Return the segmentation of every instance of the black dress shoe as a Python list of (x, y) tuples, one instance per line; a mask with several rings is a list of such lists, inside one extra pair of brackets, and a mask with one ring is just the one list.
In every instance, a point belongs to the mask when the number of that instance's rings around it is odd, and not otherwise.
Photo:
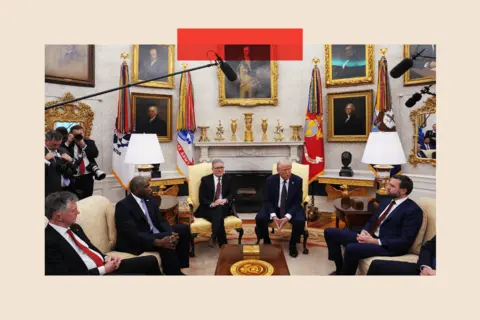
[(290, 256), (294, 257), (294, 258), (298, 256), (298, 252), (296, 248), (296, 246), (292, 246), (289, 248), (289, 252)]

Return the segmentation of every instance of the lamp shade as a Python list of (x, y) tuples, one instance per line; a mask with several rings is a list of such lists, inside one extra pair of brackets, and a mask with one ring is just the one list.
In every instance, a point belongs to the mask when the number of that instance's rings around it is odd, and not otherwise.
[(406, 158), (397, 132), (371, 132), (369, 135), (362, 159), (361, 161), (366, 164), (389, 165), (397, 165), (406, 163)]
[(156, 134), (147, 134), (139, 133), (137, 134), (132, 134), (130, 138), (125, 159), (125, 163), (130, 164), (142, 165), (164, 163), (164, 157), (162, 152), (161, 147)]

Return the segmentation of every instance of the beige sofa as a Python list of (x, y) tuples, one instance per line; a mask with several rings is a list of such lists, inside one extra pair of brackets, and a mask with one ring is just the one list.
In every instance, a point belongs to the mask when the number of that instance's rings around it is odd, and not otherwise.
[(360, 260), (357, 270), (357, 275), (366, 275), (372, 261), (377, 259), (382, 260), (402, 261), (416, 263), (417, 262), (422, 245), (427, 241), (433, 238), (436, 233), (436, 200), (432, 198), (420, 198), (416, 203), (423, 209), (423, 222), (418, 234), (407, 255), (392, 257), (377, 256)]
[[(106, 198), (102, 196), (94, 195), (93, 196), (83, 199), (77, 202), (77, 206), (80, 213), (77, 218), (77, 222), (82, 228), (89, 239), (100, 251), (106, 255), (114, 255), (119, 256), (122, 258), (131, 258), (136, 256), (129, 253), (114, 251), (112, 251), (115, 246), (117, 234), (116, 232), (114, 214), (114, 205)], [(139, 256), (152, 255), (157, 258), (161, 269), (161, 260), (158, 252), (144, 252)]]

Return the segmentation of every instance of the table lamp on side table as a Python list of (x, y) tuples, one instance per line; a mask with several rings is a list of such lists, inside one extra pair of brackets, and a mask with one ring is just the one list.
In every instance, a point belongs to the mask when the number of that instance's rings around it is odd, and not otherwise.
[(397, 132), (370, 132), (361, 162), (364, 163), (373, 165), (377, 172), (377, 179), (379, 183), (379, 187), (376, 193), (381, 196), (386, 196), (388, 193), (386, 189), (386, 185), (390, 178), (390, 173), (394, 165), (406, 164), (406, 158)]
[(161, 173), (158, 171), (151, 171), (158, 164), (164, 163), (164, 157), (156, 134), (149, 134), (139, 133), (137, 134), (132, 134), (130, 139), (125, 158), (125, 163), (137, 165), (138, 174), (142, 176), (157, 178), (155, 177), (161, 177)]

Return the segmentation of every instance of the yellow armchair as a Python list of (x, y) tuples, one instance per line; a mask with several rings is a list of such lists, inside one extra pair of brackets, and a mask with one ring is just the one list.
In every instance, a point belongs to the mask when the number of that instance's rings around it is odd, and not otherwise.
[[(311, 202), (311, 198), (308, 194), (309, 178), (309, 166), (293, 162), (292, 165), (292, 173), (302, 178), (303, 182), (302, 186), (303, 194), (303, 199), (302, 204), (305, 210), (306, 216), (308, 216), (307, 211), (307, 205)], [(309, 235), (307, 224), (307, 218), (305, 224), (305, 228), (303, 234), (303, 254), (308, 254), (308, 250), (306, 246)], [(277, 164), (274, 164), (272, 168), (272, 175), (277, 174)], [(285, 224), (282, 230), (291, 230), (291, 224)], [(275, 225), (272, 221), (269, 225), (272, 229), (271, 233), (274, 234)], [(257, 245), (260, 241), (257, 231)]]
[[(203, 218), (197, 218), (193, 216), (199, 205), (199, 191), (201, 180), (201, 178), (212, 173), (212, 163), (201, 163), (199, 164), (188, 167), (188, 180), (189, 196), (187, 200), (186, 199), (190, 213), (190, 228), (192, 236), (190, 257), (195, 257), (194, 244), (194, 238), (198, 236), (199, 233), (212, 234), (212, 223)], [(244, 232), (242, 225), (242, 221), (238, 216), (235, 210), (235, 199), (233, 199), (232, 208), (233, 215), (229, 216), (224, 219), (224, 224), (226, 232), (230, 230), (235, 229), (239, 234), (238, 244), (241, 244), (241, 240)]]

